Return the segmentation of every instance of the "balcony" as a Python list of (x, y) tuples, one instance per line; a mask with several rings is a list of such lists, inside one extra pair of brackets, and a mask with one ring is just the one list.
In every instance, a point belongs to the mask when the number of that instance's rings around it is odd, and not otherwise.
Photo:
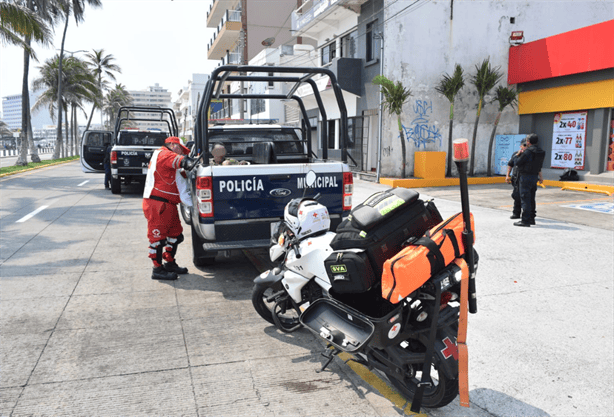
[(215, 31), (207, 47), (209, 60), (215, 60), (222, 59), (225, 55), (227, 51), (235, 49), (235, 46), (239, 38), (242, 26), (241, 19), (241, 13), (237, 11), (226, 10)]
[(316, 39), (321, 31), (328, 28), (337, 26), (339, 22), (351, 17), (355, 17), (360, 11), (361, 5), (369, 0), (308, 0), (292, 13), (292, 30), (294, 36), (304, 36)]
[(240, 0), (213, 0), (209, 10), (207, 14), (207, 27), (214, 28), (218, 26), (220, 20), (227, 10), (234, 10), (237, 6)]
[(221, 58), (222, 62), (221, 65), (240, 65), (242, 60), (242, 54), (239, 52), (226, 52), (226, 54)]

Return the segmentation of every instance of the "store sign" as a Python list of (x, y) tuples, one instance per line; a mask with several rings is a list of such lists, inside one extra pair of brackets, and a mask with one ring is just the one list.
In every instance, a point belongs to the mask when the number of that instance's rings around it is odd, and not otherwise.
[(584, 169), (585, 148), (586, 140), (586, 131), (587, 111), (583, 112), (555, 113), (554, 119), (551, 161), (551, 168), (572, 168), (580, 170)]

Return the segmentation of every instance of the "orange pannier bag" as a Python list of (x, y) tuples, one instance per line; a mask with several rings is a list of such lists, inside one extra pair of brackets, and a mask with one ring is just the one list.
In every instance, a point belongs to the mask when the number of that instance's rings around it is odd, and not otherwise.
[[(382, 297), (395, 304), (402, 300), (421, 286), (430, 278), (465, 253), (463, 238), (463, 232), (465, 228), (462, 213), (457, 213), (426, 232), (423, 237), (413, 241), (409, 240), (409, 245), (384, 263), (382, 277)], [(471, 230), (475, 230), (473, 215), (470, 213), (471, 223)]]

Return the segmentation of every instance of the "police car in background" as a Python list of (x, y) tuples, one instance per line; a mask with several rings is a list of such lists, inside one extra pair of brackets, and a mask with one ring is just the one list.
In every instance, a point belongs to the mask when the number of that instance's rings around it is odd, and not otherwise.
[[(114, 131), (105, 131), (89, 130), (84, 133), (82, 141), (81, 158), (81, 166), (83, 171), (87, 173), (104, 173), (104, 154), (107, 143), (112, 143), (112, 148), (110, 157), (111, 165), (111, 190), (113, 194), (121, 194), (122, 183), (127, 184), (133, 181), (144, 182), (146, 177), (149, 161), (155, 150), (164, 145), (164, 140), (170, 136), (177, 136), (178, 129), (173, 109), (156, 107), (126, 106), (119, 109)], [(153, 123), (163, 128), (138, 129), (129, 126), (139, 121)]]
[[(350, 213), (353, 188), (353, 176), (346, 161), (347, 113), (341, 92), (333, 73), (325, 68), (234, 66), (220, 66), (213, 71), (200, 102), (196, 123), (194, 143), (190, 156), (199, 160), (189, 174), (192, 208), (182, 206), (182, 214), (191, 226), (194, 265), (200, 266), (213, 263), (217, 253), (237, 249), (269, 247), (272, 228), (283, 219), (285, 205), (293, 198), (320, 195), (319, 202), (329, 209), (332, 230)], [(287, 126), (276, 124), (259, 125), (248, 121), (227, 120), (224, 124), (215, 124), (207, 118), (212, 99), (220, 100), (247, 99), (297, 101), (303, 119), (297, 125)], [(329, 77), (337, 101), (340, 120), (339, 136), (341, 160), (328, 160), (328, 123), (318, 87), (311, 78), (315, 76)], [(294, 93), (302, 85), (310, 86), (317, 99), (322, 129), (320, 139), (321, 156), (316, 155), (312, 149), (311, 125), (301, 98)], [(225, 82), (243, 81), (247, 86), (256, 83), (284, 83), (285, 94), (261, 93), (257, 94), (223, 93)], [(244, 164), (214, 165), (211, 151), (216, 143), (226, 147), (226, 158)], [(316, 185), (308, 189), (305, 179), (310, 170), (316, 174)]]

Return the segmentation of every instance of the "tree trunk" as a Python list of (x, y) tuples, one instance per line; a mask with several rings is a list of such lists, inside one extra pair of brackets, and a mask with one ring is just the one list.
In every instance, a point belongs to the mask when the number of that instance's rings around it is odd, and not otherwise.
[(453, 131), (453, 109), (454, 107), (453, 102), (451, 102), (450, 109), (449, 131), (448, 150), (447, 167), (446, 176), (451, 178), (452, 174), (452, 165), (453, 145), (453, 141), (452, 137)]
[(64, 112), (65, 122), (65, 142), (64, 140), (65, 145), (62, 150), (62, 154), (65, 159), (68, 155), (68, 151), (67, 147), (69, 146), (69, 132), (68, 113), (68, 105)]
[(492, 171), (491, 167), (492, 165), (492, 151), (494, 142), (495, 134), (502, 112), (502, 110), (500, 110), (496, 117), (491, 135), (490, 137), (488, 151), (488, 159), (487, 172), (487, 176), (491, 177)]
[(31, 116), (29, 113), (28, 122), (28, 135), (31, 140), (29, 141), (30, 153), (31, 161), (34, 162), (41, 162), (36, 145), (34, 143), (34, 138), (31, 120)]
[[(62, 136), (62, 87), (62, 68), (63, 54), (66, 35), (67, 30), (69, 22), (69, 10), (66, 10), (65, 23), (58, 62), (58, 84), (57, 93), (58, 123), (57, 130), (56, 134), (57, 140), (61, 140)], [(53, 159), (57, 159), (57, 152), (54, 152)]]
[(402, 178), (406, 178), (406, 145), (400, 116), (398, 116), (398, 124), (400, 135), (402, 154)]
[(90, 125), (93, 117), (94, 112), (96, 108), (96, 104), (94, 103), (89, 117), (88, 120), (85, 131), (89, 130)]
[[(28, 111), (30, 106), (29, 101), (28, 79), (29, 73), (29, 52), (24, 48), (24, 58), (22, 86), (22, 110), (21, 114), (22, 118), (20, 137), (19, 155), (15, 163), (16, 166), (23, 166), (27, 165), (28, 145)], [(26, 37), (25, 41), (29, 47), (30, 45), (30, 37)]]
[(78, 124), (77, 110), (75, 108), (75, 124), (76, 128), (75, 143), (75, 154), (76, 156), (80, 156), (80, 140)]
[(469, 172), (469, 176), (474, 176), (475, 157), (476, 139), (479, 120), (481, 112), (482, 104), (482, 99), (481, 97), (478, 104), (478, 108), (474, 128), (472, 141), (471, 146), (471, 155)]

